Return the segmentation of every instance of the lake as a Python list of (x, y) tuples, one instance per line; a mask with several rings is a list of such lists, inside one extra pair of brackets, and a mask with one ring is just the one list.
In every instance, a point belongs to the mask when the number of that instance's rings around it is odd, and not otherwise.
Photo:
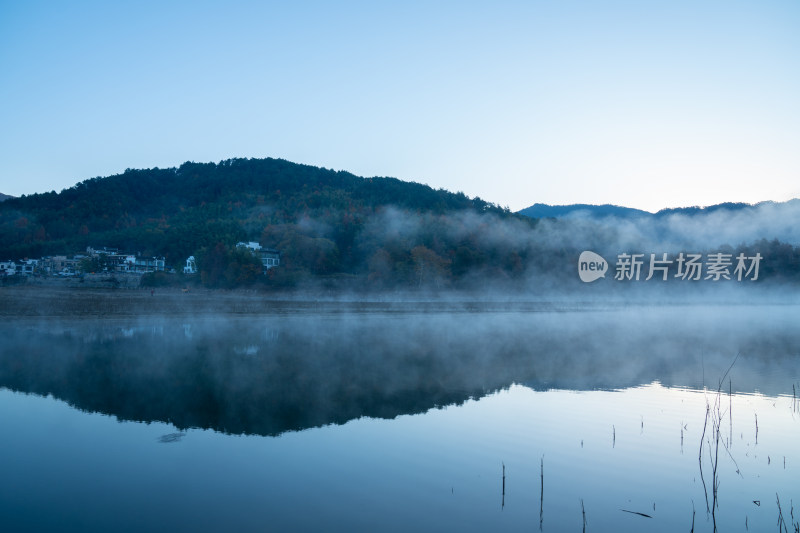
[(781, 515), (789, 532), (800, 519), (800, 334), (798, 305), (620, 305), (576, 304), (416, 306), (408, 303), (389, 306), (277, 306), (273, 312), (222, 316), (111, 316), (103, 318), (6, 318), (0, 329), (0, 473), (0, 530), (9, 531), (690, 531), (773, 530)]

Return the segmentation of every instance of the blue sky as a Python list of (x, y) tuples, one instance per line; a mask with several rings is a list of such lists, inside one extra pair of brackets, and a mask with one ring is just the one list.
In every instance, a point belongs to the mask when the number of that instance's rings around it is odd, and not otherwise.
[(392, 176), (481, 197), (516, 210), (534, 203), (611, 203), (646, 209), (736, 201), (786, 200), (800, 195), (800, 1), (543, 2), (155, 2), (49, 2), (0, 0), (0, 192), (16, 195), (62, 189), (88, 178), (119, 173), (128, 168), (172, 167), (187, 161), (215, 161), (236, 157), (278, 157), (367, 176)]

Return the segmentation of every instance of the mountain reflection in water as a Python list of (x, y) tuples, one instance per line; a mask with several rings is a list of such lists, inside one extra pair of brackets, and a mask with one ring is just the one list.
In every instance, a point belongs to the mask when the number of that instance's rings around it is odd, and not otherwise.
[[(112, 415), (124, 420), (169, 422), (179, 429), (205, 428), (227, 433), (273, 435), (367, 417), (392, 418), (466, 401), (518, 383), (537, 390), (558, 389), (584, 390), (619, 389), (656, 382), (672, 387), (717, 389), (717, 381), (739, 352), (730, 385), (734, 391), (791, 394), (800, 344), (800, 331), (795, 326), (795, 306), (655, 306), (624, 309), (592, 308), (559, 312), (302, 313), (291, 315), (170, 319), (158, 317), (95, 320), (30, 321), (12, 320), (0, 325), (0, 386), (25, 393), (52, 395), (79, 409)], [(181, 433), (175, 433), (162, 442), (178, 441)]]

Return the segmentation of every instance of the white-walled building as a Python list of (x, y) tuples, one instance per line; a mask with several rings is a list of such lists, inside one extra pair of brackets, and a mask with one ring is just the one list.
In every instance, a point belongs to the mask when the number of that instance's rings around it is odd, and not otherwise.
[(279, 266), (280, 262), (280, 252), (274, 249), (262, 247), (259, 243), (250, 241), (252, 242), (241, 242), (237, 243), (236, 247), (246, 249), (261, 260), (264, 272), (272, 268)]
[(0, 261), (0, 276), (10, 276), (16, 274), (16, 265), (14, 261)]
[(183, 269), (183, 274), (197, 274), (197, 268), (195, 258), (194, 256), (191, 256), (186, 259), (186, 263)]

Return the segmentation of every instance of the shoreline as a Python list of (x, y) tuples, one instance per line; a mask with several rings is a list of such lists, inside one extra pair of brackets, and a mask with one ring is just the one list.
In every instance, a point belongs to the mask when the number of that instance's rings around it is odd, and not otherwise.
[(113, 288), (22, 283), (0, 286), (0, 318), (93, 318), (150, 316), (177, 317), (225, 315), (282, 315), (304, 313), (338, 314), (345, 313), (481, 313), (521, 312), (526, 313), (593, 311), (612, 311), (634, 307), (670, 306), (729, 306), (800, 305), (800, 294), (794, 291), (733, 294), (723, 293), (715, 298), (677, 293), (668, 295), (643, 292), (639, 294), (615, 294), (607, 292), (586, 291), (526, 293), (522, 292), (410, 291), (377, 292), (317, 291), (291, 291), (269, 292), (243, 289), (173, 288)]
[(592, 305), (588, 302), (572, 302), (568, 304), (539, 299), (513, 300), (465, 294), (366, 293), (368, 294), (293, 292), (268, 293), (241, 289), (231, 290), (196, 288), (185, 290), (177, 288), (157, 288), (121, 289), (61, 287), (21, 286), (0, 287), (0, 317), (32, 318), (158, 316), (170, 317), (224, 315), (279, 315), (314, 312), (323, 313), (504, 312), (542, 312), (565, 311), (578, 306)]

